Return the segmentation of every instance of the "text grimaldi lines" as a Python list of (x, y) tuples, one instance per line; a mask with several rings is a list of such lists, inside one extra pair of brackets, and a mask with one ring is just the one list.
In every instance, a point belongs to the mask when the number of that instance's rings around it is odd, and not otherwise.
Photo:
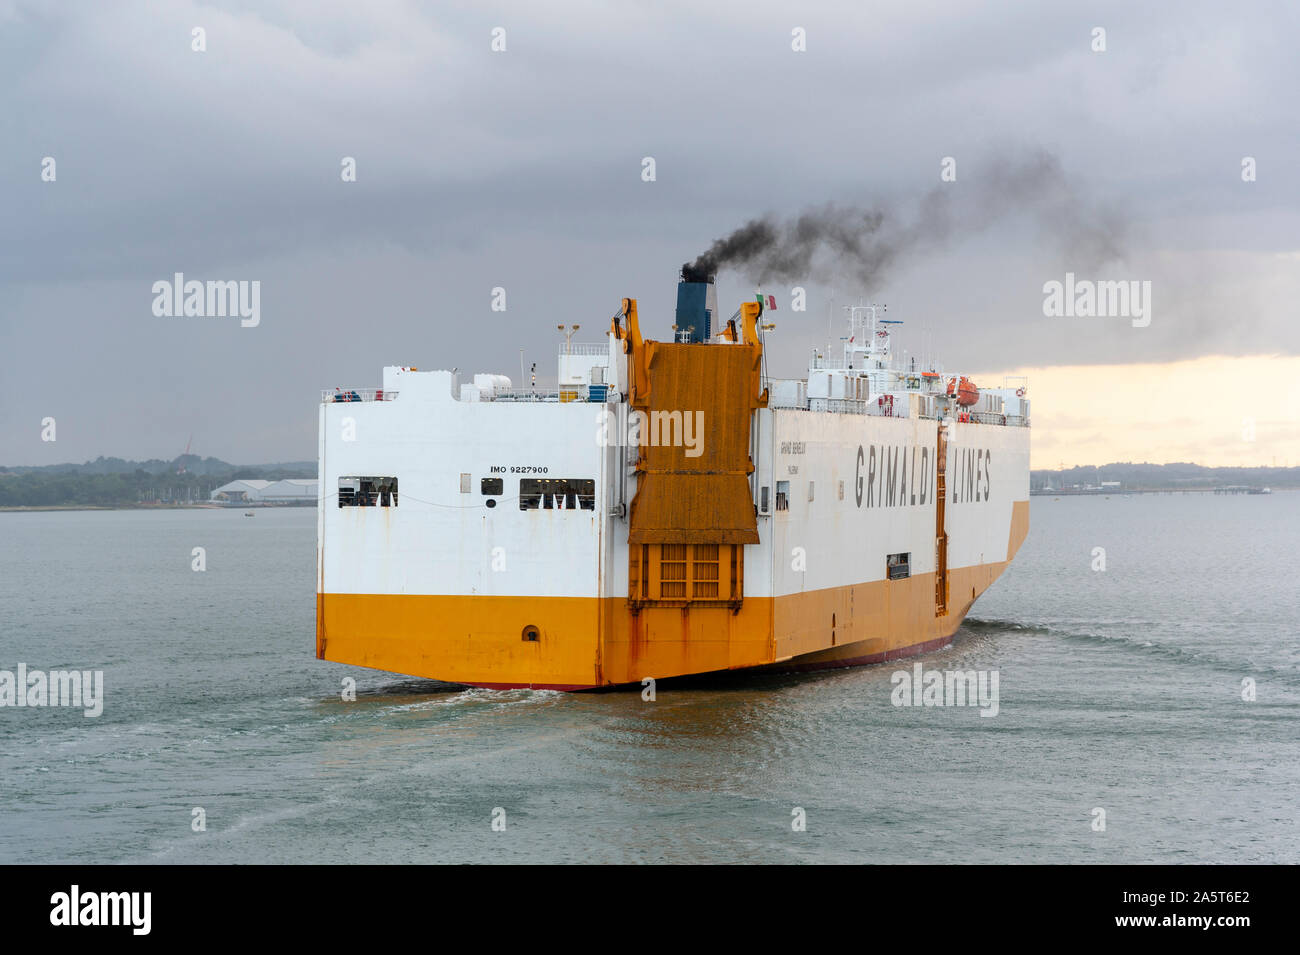
[[(924, 506), (933, 501), (936, 476), (933, 467), (934, 455), (929, 447), (878, 445), (858, 446), (856, 457), (855, 475), (856, 503), (858, 507)], [(945, 474), (952, 504), (972, 503), (989, 501), (991, 492), (991, 450), (986, 448), (954, 448)]]

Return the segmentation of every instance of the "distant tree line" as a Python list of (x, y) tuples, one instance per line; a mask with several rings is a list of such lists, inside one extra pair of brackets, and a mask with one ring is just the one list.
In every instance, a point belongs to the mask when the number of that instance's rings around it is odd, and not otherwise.
[(1081, 466), (1059, 470), (1051, 469), (1036, 469), (1031, 472), (1031, 488), (1097, 484), (1115, 481), (1129, 489), (1173, 489), (1237, 485), (1279, 488), (1300, 486), (1300, 468), (1280, 467), (1206, 467), (1189, 463), (1158, 464), (1119, 462), (1096, 466)]
[(114, 458), (107, 468), (103, 458), (83, 465), (58, 465), (35, 468), (0, 468), (0, 507), (102, 506), (109, 507), (154, 503), (170, 503), (207, 500), (212, 490), (232, 480), (264, 478), (270, 480), (317, 477), (315, 465), (305, 462), (274, 466), (235, 466), (209, 458), (204, 461), (203, 473), (176, 473), (178, 462), (147, 462), (153, 469), (137, 465), (131, 472), (123, 470)]

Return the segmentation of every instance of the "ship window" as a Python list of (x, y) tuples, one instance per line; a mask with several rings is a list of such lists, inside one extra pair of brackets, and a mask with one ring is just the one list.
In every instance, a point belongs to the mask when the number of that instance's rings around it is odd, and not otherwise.
[(776, 493), (775, 510), (782, 511), (788, 510), (789, 481), (778, 481), (776, 487)]
[(845, 482), (841, 480), (838, 483), (838, 499), (843, 501), (845, 490)]
[(906, 578), (910, 577), (910, 552), (904, 553), (891, 554), (887, 556), (887, 575), (890, 580)]
[(769, 486), (762, 486), (760, 496), (760, 513), (767, 514), (769, 510)]
[(808, 501), (811, 502), (814, 500), (814, 482), (810, 480), (808, 488)]
[(595, 491), (594, 480), (550, 478), (541, 479), (525, 478), (520, 481), (519, 509), (523, 510), (552, 509), (573, 510), (595, 510)]
[(398, 503), (398, 478), (389, 476), (347, 476), (339, 478), (338, 507), (363, 506), (397, 507)]
[(460, 492), (466, 494), (471, 493), (471, 473), (460, 473)]
[(503, 495), (504, 486), (502, 478), (485, 478), (481, 478), (481, 495)]

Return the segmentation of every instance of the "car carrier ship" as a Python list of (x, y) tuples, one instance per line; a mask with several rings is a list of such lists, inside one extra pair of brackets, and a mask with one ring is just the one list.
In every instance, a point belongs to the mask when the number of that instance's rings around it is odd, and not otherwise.
[(635, 299), (623, 299), (602, 344), (561, 344), (556, 391), (517, 387), (504, 375), (478, 374), (462, 384), (455, 371), (384, 367), (381, 388), (325, 391), (320, 408), (316, 654), (321, 659), (480, 687), (582, 690), (684, 675), (743, 669), (816, 669), (878, 663), (948, 645), (972, 604), (1011, 561), (1027, 534), (1029, 511), (1029, 404), (1023, 382), (988, 391), (933, 364), (896, 360), (883, 305), (849, 306), (841, 355), (815, 352), (804, 378), (777, 380), (764, 374), (765, 299), (746, 302), (725, 323), (718, 318), (715, 280), (683, 270), (671, 340), (643, 338)]

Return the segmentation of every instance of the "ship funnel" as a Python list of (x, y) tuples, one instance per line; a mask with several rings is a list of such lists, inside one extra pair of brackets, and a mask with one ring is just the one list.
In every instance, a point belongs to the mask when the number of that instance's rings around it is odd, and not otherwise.
[(680, 339), (696, 343), (708, 341), (712, 334), (712, 319), (717, 315), (717, 302), (715, 276), (686, 264), (682, 268), (678, 289), (675, 322)]

